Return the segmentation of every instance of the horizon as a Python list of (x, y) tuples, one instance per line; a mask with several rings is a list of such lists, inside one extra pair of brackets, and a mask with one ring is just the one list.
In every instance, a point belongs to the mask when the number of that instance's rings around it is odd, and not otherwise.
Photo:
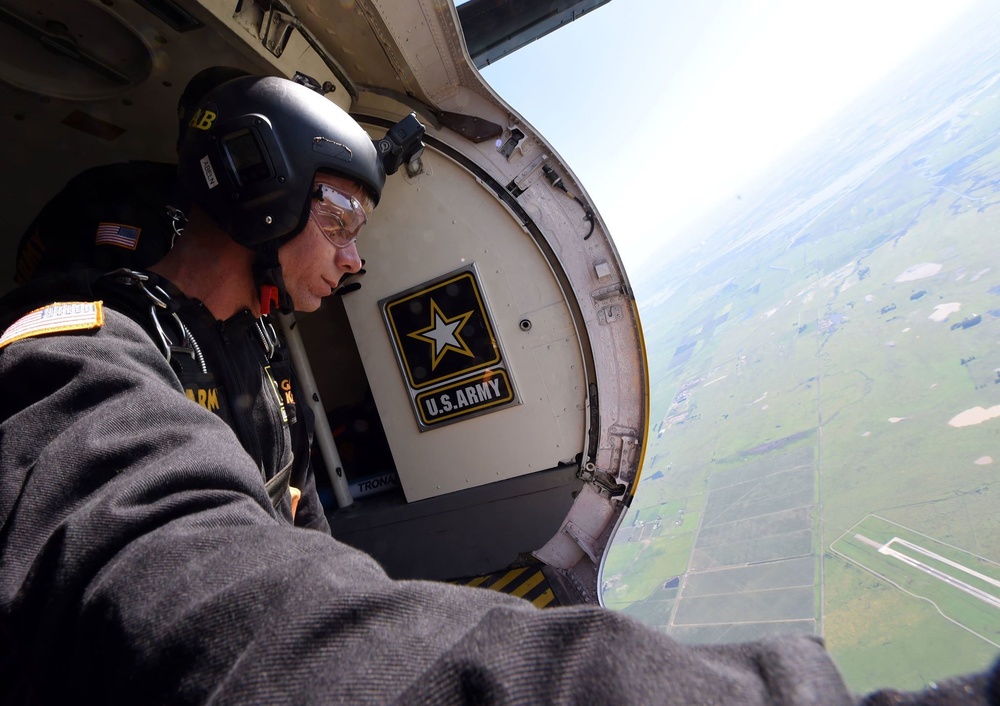
[[(674, 243), (684, 253), (702, 224), (728, 205), (737, 205), (754, 181), (835, 120), (983, 1), (963, 0), (944, 7), (929, 0), (917, 3), (892, 0), (801, 6), (793, 0), (760, 0), (746, 5), (735, 0), (718, 0), (695, 8), (662, 6), (653, 0), (614, 0), (484, 68), (481, 73), (494, 90), (549, 142), (569, 166), (596, 205), (631, 277), (649, 276), (651, 258), (662, 264), (666, 249)], [(594, 86), (612, 85), (632, 102), (593, 100)], [(556, 84), (524, 79), (549, 66), (561, 67)], [(641, 68), (653, 64), (664, 67), (660, 82), (652, 87)], [(590, 120), (574, 119), (573, 105), (586, 106)], [(566, 71), (567, 62), (575, 62), (579, 70)], [(663, 155), (673, 158), (665, 172)], [(610, 150), (605, 136), (615, 136)], [(649, 20), (637, 25), (637, 15)]]

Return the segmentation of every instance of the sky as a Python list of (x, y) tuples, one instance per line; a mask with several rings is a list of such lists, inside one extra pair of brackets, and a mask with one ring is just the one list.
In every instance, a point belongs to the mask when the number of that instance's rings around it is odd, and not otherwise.
[(608, 226), (628, 272), (655, 262), (651, 255), (721, 203), (735, 198), (748, 182), (925, 45), (975, 4), (976, 0), (615, 0), (481, 70), (491, 87), (552, 145), (586, 189)]

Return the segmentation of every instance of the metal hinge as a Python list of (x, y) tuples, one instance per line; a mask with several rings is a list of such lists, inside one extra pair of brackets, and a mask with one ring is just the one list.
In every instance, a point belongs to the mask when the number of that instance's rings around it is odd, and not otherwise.
[(625, 492), (626, 487), (617, 483), (614, 477), (609, 473), (596, 467), (593, 462), (588, 462), (581, 467), (577, 477), (586, 482), (592, 482), (608, 493), (613, 496), (621, 495)]
[(293, 16), (271, 8), (265, 14), (258, 35), (265, 47), (276, 57), (280, 57), (288, 43), (293, 29), (297, 28), (297, 21)]
[(255, 36), (260, 40), (262, 45), (276, 57), (280, 57), (286, 47), (291, 36), (292, 31), (298, 27), (298, 21), (293, 15), (275, 8), (274, 6), (263, 7), (254, 2), (240, 2), (232, 18), (250, 34)]

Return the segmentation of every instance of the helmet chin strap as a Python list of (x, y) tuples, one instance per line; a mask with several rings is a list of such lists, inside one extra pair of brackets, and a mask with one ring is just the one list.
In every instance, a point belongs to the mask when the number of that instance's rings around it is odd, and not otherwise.
[(281, 313), (288, 314), (293, 311), (293, 303), (285, 287), (278, 255), (279, 240), (270, 240), (255, 246), (256, 258), (253, 269), (255, 284), (260, 297), (260, 310), (262, 316), (267, 315), (272, 311), (272, 307), (276, 307)]

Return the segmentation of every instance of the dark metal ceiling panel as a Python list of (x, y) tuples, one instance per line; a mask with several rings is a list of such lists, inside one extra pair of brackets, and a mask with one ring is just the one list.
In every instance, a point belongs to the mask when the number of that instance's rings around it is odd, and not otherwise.
[(487, 65), (607, 3), (610, 0), (470, 0), (457, 8), (470, 55), (477, 67), (481, 69)]

